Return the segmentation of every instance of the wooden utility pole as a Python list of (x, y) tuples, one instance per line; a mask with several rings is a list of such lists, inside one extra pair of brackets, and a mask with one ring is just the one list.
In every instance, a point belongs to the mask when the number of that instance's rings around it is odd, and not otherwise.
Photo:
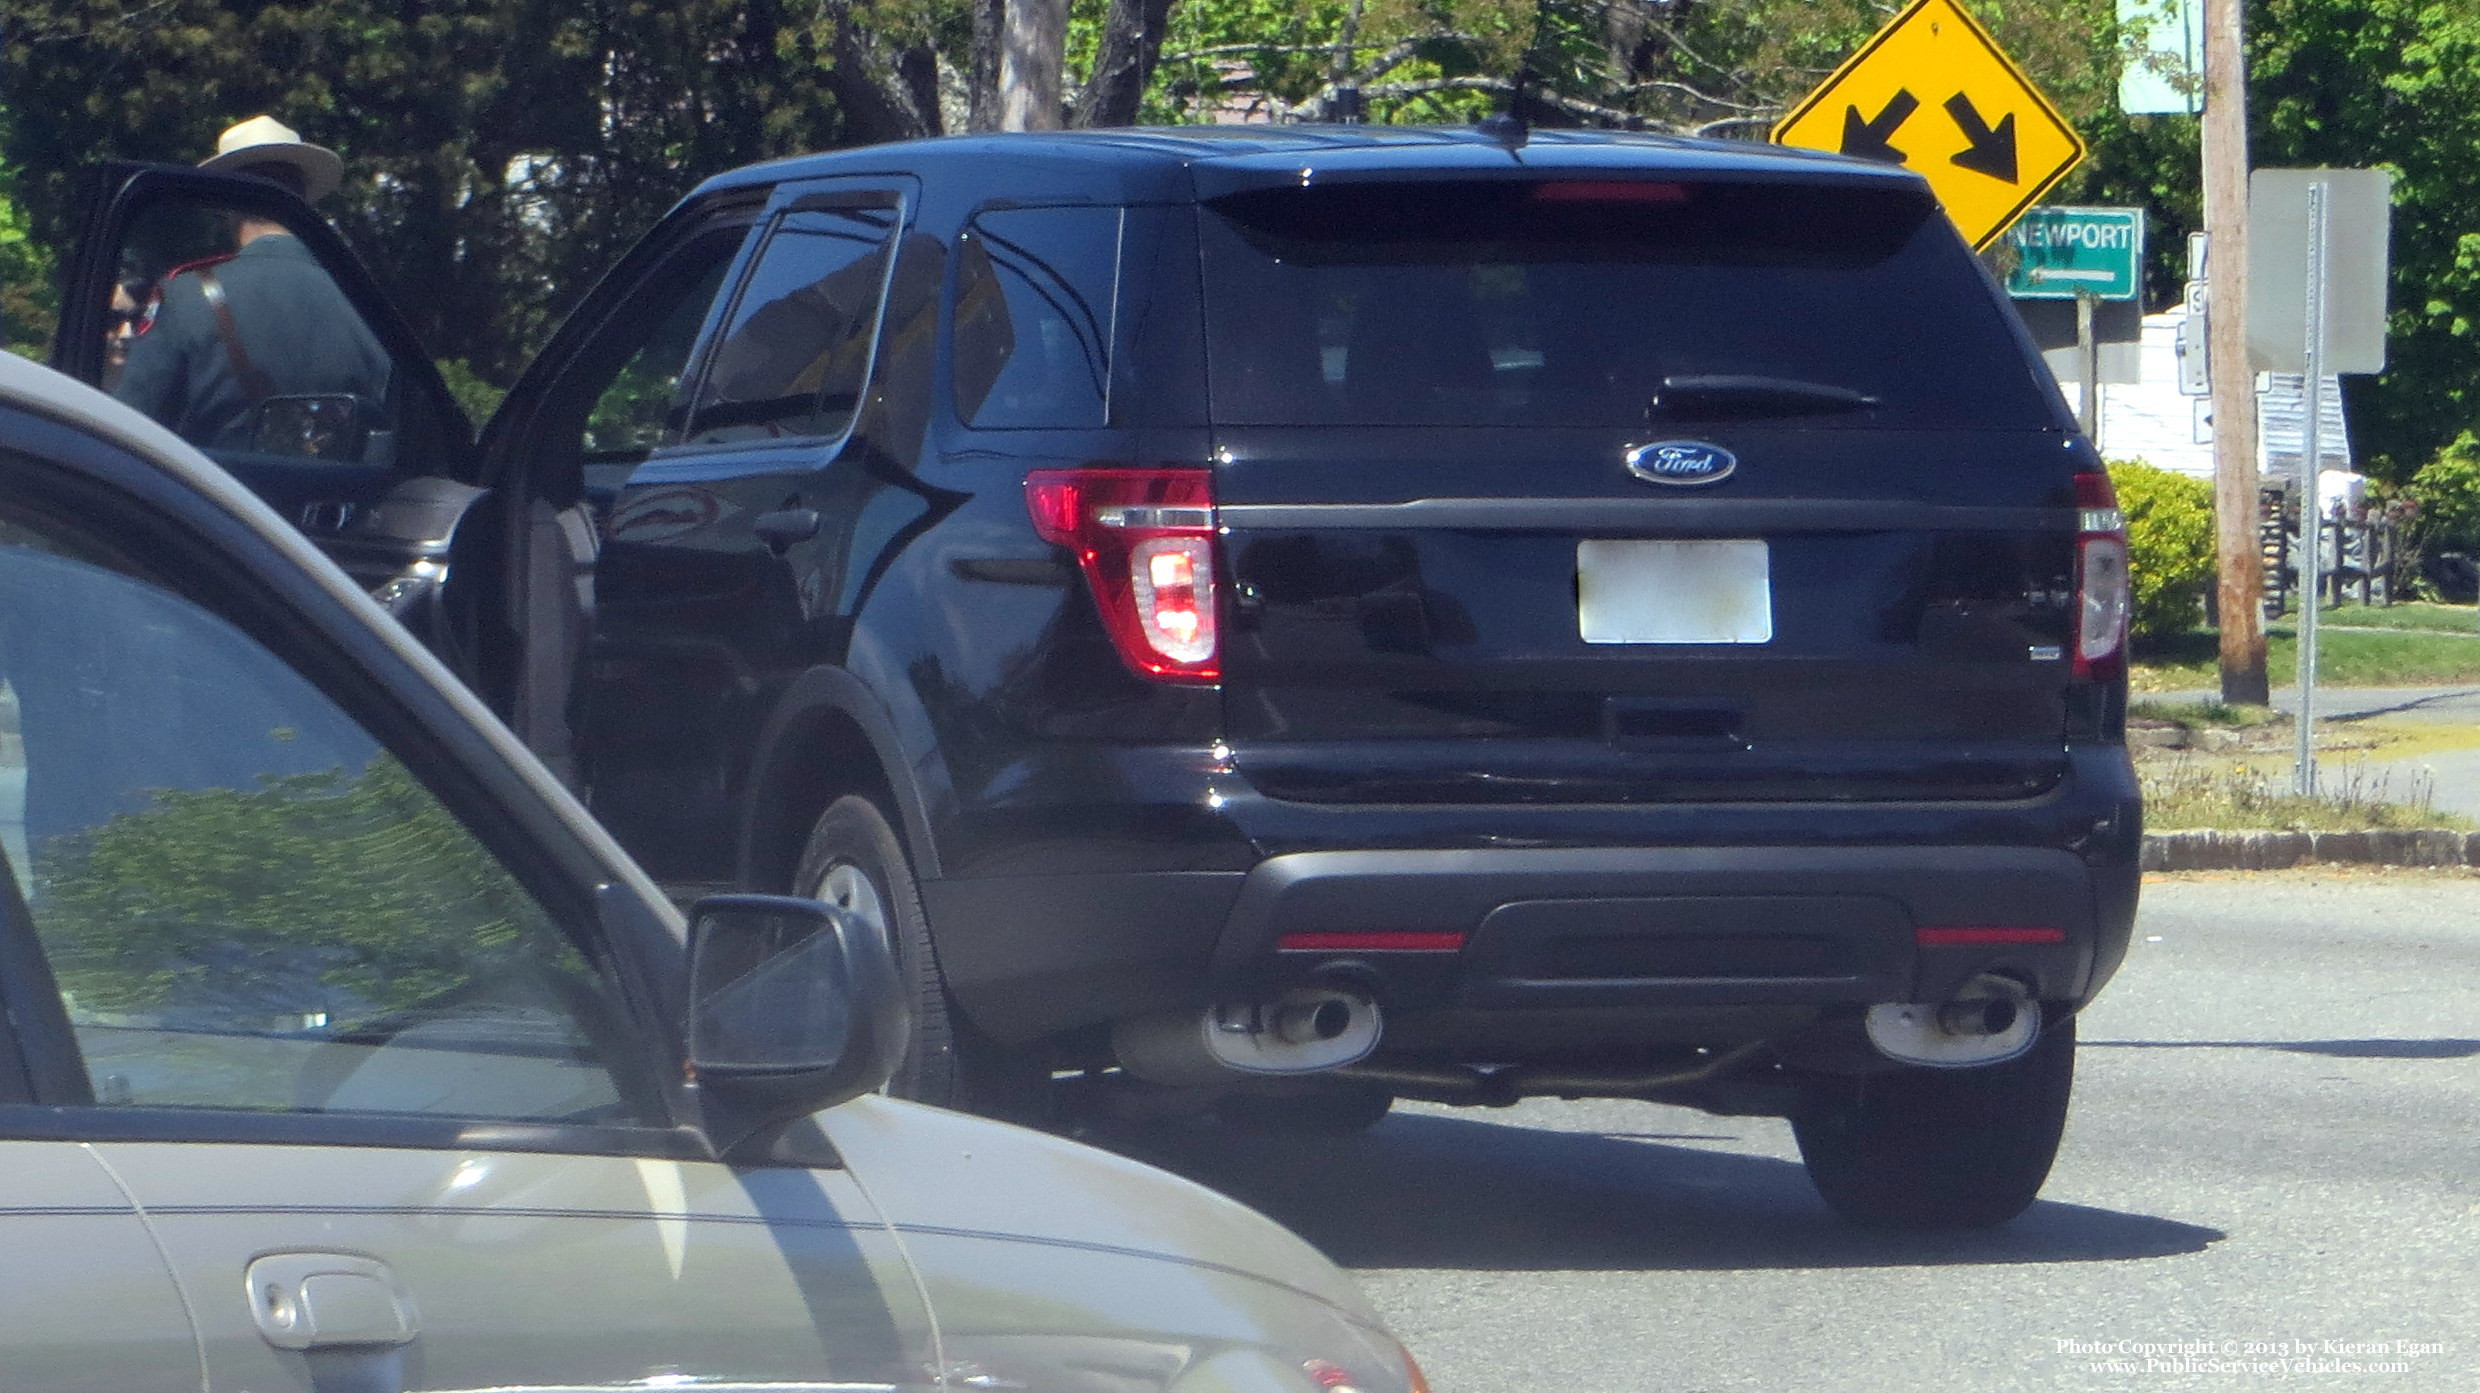
[(2245, 315), (2246, 298), (2248, 169), (2242, 0), (2205, 0), (2205, 98), (2202, 135), (2204, 208), (2207, 233), (2208, 357), (2216, 481), (2220, 686), (2225, 703), (2263, 705), (2269, 698), (2259, 526), (2258, 431), (2254, 377), (2248, 360)]
[(1053, 130), (1061, 127), (1063, 114), (1063, 76), (1067, 0), (1005, 0), (998, 73), (1001, 130)]

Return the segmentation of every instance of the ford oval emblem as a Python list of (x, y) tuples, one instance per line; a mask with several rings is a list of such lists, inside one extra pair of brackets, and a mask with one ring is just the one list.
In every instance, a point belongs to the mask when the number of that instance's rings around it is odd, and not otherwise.
[(1625, 455), (1626, 466), (1631, 473), (1645, 481), (1665, 485), (1686, 486), (1716, 483), (1730, 476), (1736, 468), (1737, 459), (1730, 451), (1714, 444), (1696, 441), (1663, 441), (1631, 447)]

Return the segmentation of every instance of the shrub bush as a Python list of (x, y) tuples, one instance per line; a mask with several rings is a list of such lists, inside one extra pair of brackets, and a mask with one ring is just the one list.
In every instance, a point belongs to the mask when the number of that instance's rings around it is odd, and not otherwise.
[(2133, 460), (2111, 462), (2108, 468), (2127, 526), (2132, 597), (2131, 629), (2138, 639), (2157, 639), (2184, 633), (2203, 622), (2202, 600), (2216, 579), (2212, 484)]
[(2416, 508), (2416, 534), (2422, 542), (2437, 550), (2472, 551), (2480, 542), (2480, 439), (2467, 429), (2416, 472), (2402, 493)]

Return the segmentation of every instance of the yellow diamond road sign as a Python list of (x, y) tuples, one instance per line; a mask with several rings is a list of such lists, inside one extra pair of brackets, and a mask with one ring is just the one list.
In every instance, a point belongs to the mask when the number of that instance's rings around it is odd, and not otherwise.
[(1925, 177), (1960, 232), (1977, 250), (1986, 246), (2085, 157), (2087, 146), (2050, 102), (1955, 0), (1915, 0), (1772, 129), (1773, 142), (1897, 163)]

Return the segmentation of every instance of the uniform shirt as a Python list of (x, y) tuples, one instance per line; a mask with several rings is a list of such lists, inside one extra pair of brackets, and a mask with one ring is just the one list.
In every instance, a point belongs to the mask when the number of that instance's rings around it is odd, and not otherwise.
[[(296, 237), (279, 233), (257, 236), (230, 258), (212, 266), (251, 364), (264, 374), (274, 395), (357, 395), (378, 412), (385, 401), (392, 364), (353, 306)], [(248, 399), (195, 270), (179, 272), (168, 281), (153, 326), (133, 342), (115, 396), (166, 425), (192, 444), (208, 449), (248, 448), (257, 404)]]

